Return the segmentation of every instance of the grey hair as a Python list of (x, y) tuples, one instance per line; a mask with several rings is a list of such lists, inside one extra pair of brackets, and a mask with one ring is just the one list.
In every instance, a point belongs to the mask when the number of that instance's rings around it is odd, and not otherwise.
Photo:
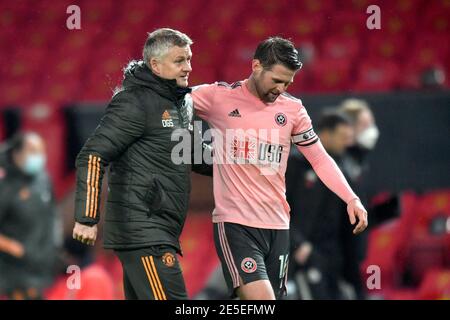
[(179, 31), (173, 29), (167, 28), (160, 28), (148, 34), (148, 37), (145, 43), (143, 50), (143, 59), (145, 64), (149, 65), (150, 59), (153, 58), (159, 59), (163, 57), (167, 53), (170, 48), (174, 46), (183, 47), (193, 44), (193, 41), (185, 34)]

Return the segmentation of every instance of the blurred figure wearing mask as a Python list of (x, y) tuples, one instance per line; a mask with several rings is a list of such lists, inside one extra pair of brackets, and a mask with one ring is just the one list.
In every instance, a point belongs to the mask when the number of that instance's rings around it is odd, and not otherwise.
[(5, 295), (10, 299), (42, 299), (42, 290), (52, 282), (53, 270), (56, 254), (57, 234), (55, 229), (56, 221), (51, 184), (45, 169), (46, 157), (44, 140), (35, 133), (16, 134), (2, 149), (0, 163), (0, 295)]
[[(342, 243), (340, 220), (347, 217), (345, 204), (321, 182), (306, 159), (293, 148), (290, 155), (286, 175), (286, 196), (291, 209), (291, 227), (290, 237), (291, 241), (290, 264), (289, 268), (290, 274), (289, 278), (294, 280), (298, 294), (297, 298), (306, 300), (313, 299), (343, 299), (339, 286), (343, 268)], [(323, 112), (316, 126), (320, 140), (326, 150), (339, 166), (343, 155), (353, 140), (353, 131), (351, 121), (343, 115), (333, 111)], [(350, 230), (350, 236), (354, 236)]]
[[(351, 185), (361, 196), (362, 202), (368, 203), (368, 198), (367, 189), (365, 183), (369, 170), (367, 159), (368, 154), (375, 148), (379, 135), (379, 131), (376, 125), (373, 114), (367, 102), (360, 99), (351, 98), (343, 101), (339, 107), (339, 111), (346, 115), (352, 122), (355, 133), (355, 139), (353, 145), (349, 147), (342, 160), (342, 170), (348, 179)], [(367, 239), (368, 233), (356, 237), (352, 237), (347, 235), (349, 229), (346, 225), (346, 221), (342, 218), (341, 223), (344, 240), (344, 279), (355, 289), (354, 293), (357, 299), (364, 299), (365, 295), (360, 274), (360, 264), (364, 260), (366, 253)], [(370, 219), (373, 221), (375, 216)], [(372, 222), (372, 226), (376, 224)]]
[(368, 166), (366, 160), (367, 155), (375, 148), (379, 135), (379, 131), (375, 123), (375, 120), (372, 112), (368, 104), (363, 100), (353, 98), (342, 101), (339, 111), (345, 114), (352, 122), (355, 133), (355, 140), (352, 146), (348, 148), (343, 164), (345, 170), (351, 182), (357, 187), (362, 181), (364, 173), (368, 171)]

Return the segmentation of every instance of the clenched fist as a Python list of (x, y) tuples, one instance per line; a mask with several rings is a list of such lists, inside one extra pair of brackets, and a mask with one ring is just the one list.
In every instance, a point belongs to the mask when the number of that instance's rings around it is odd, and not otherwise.
[(368, 224), (368, 218), (366, 209), (364, 207), (359, 199), (355, 198), (348, 203), (347, 207), (347, 211), (349, 216), (350, 222), (353, 226), (356, 222), (356, 218), (358, 219), (358, 223), (354, 229), (353, 232), (354, 234), (358, 234), (365, 230), (367, 228)]
[(89, 226), (81, 224), (82, 223), (75, 222), (74, 228), (73, 231), (73, 238), (85, 244), (93, 246), (96, 240), (97, 236), (97, 225)]

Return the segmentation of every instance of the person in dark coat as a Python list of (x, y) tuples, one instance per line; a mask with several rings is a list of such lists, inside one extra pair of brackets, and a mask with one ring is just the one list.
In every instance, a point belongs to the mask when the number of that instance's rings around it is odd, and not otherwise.
[(42, 291), (52, 283), (58, 249), (58, 226), (51, 182), (45, 168), (46, 159), (45, 144), (41, 137), (34, 133), (19, 133), (6, 143), (0, 155), (0, 295), (5, 295), (11, 299), (42, 299)]
[(125, 70), (123, 86), (112, 98), (99, 125), (78, 154), (76, 162), (77, 174), (74, 238), (91, 245), (95, 242), (97, 235), (97, 224), (99, 220), (101, 187), (105, 169), (109, 166), (108, 193), (104, 230), (104, 247), (115, 251), (123, 266), (125, 295), (127, 299), (187, 299), (186, 289), (177, 254), (182, 254), (179, 238), (186, 218), (191, 187), (190, 176), (191, 170), (210, 175), (212, 170), (200, 163), (191, 163), (191, 155), (186, 149), (182, 150), (181, 158), (189, 160), (180, 162), (180, 154), (174, 151), (180, 143), (177, 134), (195, 141), (192, 100), (189, 96), (188, 77), (191, 71), (191, 40), (187, 35), (175, 30), (164, 28), (150, 33), (144, 46), (143, 61), (132, 61)]
[[(342, 218), (347, 218), (345, 204), (321, 182), (307, 160), (293, 148), (289, 157), (286, 175), (286, 194), (291, 210), (291, 228), (290, 236), (291, 242), (290, 265), (290, 278), (294, 280), (297, 286), (298, 298), (305, 299), (341, 299), (339, 280), (341, 276), (343, 264), (342, 247), (343, 247), (340, 222)], [(353, 137), (353, 131), (349, 119), (336, 112), (329, 111), (322, 114), (316, 126), (320, 139), (326, 150), (339, 166), (341, 162), (341, 158), (347, 147), (351, 144)]]

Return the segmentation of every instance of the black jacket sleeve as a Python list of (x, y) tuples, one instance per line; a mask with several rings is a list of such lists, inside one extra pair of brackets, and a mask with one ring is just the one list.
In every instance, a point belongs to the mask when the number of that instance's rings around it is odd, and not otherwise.
[(133, 143), (142, 135), (145, 129), (146, 117), (146, 113), (139, 101), (136, 95), (133, 91), (125, 90), (116, 94), (108, 105), (99, 125), (91, 136), (86, 142), (77, 157), (76, 162), (76, 184), (75, 207), (75, 221), (88, 225), (93, 225), (99, 222), (99, 209), (102, 180), (105, 170), (109, 163), (118, 157)]
[(8, 202), (9, 197), (4, 197), (8, 194), (6, 194), (6, 189), (5, 185), (1, 180), (0, 183), (0, 195), (2, 195), (2, 197), (0, 200), (0, 226), (6, 214), (6, 209)]

